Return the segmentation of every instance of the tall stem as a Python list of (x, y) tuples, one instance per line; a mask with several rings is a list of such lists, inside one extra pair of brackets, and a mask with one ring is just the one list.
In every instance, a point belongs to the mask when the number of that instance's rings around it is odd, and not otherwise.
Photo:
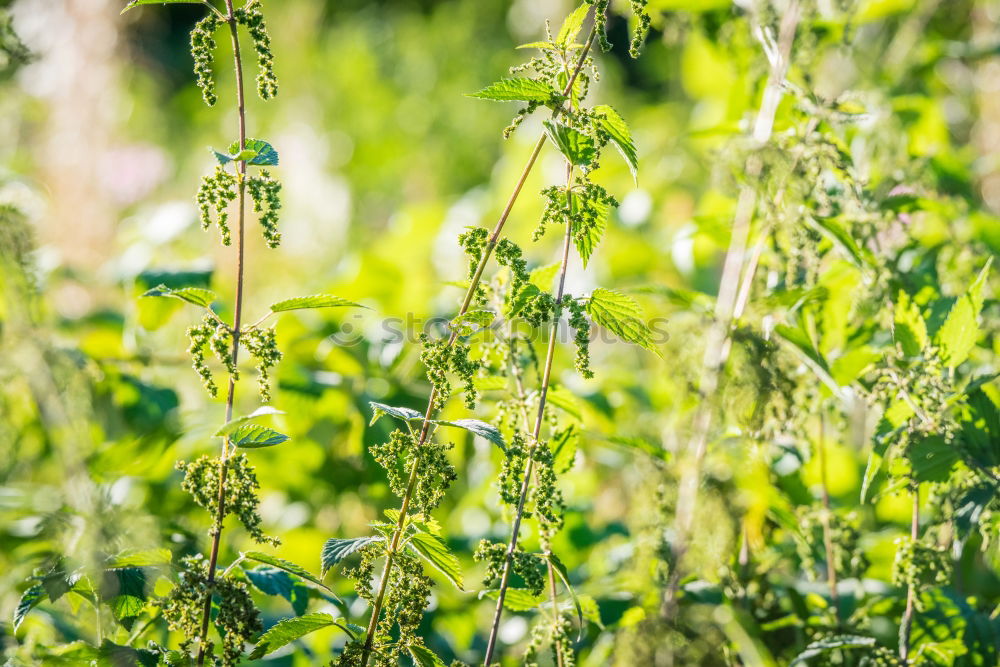
[[(909, 648), (915, 604), (916, 588), (912, 584), (908, 587), (905, 611), (901, 621), (899, 632), (899, 655), (904, 664), (908, 664)], [(911, 522), (911, 540), (915, 543), (919, 538), (919, 485), (912, 481), (911, 486), (912, 499)]]
[[(673, 615), (681, 574), (682, 560), (688, 549), (696, 512), (702, 464), (707, 450), (708, 435), (712, 425), (713, 401), (731, 345), (731, 327), (736, 309), (739, 283), (751, 224), (756, 205), (756, 193), (750, 183), (761, 173), (763, 166), (760, 156), (755, 154), (748, 158), (746, 166), (748, 184), (741, 187), (736, 207), (730, 241), (725, 259), (712, 323), (707, 333), (699, 386), (699, 401), (692, 421), (692, 433), (686, 450), (692, 454), (688, 466), (681, 472), (672, 546), (672, 568), (661, 606), (661, 614), (668, 617)], [(799, 6), (797, 0), (793, 0), (785, 11), (779, 31), (777, 55), (772, 67), (752, 132), (754, 143), (759, 146), (769, 141), (782, 91), (782, 84), (788, 67), (792, 44), (799, 19)]]
[(542, 383), (540, 389), (539, 402), (517, 507), (512, 526), (510, 540), (505, 555), (503, 570), (499, 587), (497, 601), (483, 665), (490, 666), (494, 651), (506, 593), (509, 583), (513, 555), (516, 551), (525, 504), (533, 469), (535, 449), (539, 446), (539, 437), (544, 418), (544, 414), (559, 326), (572, 236), (572, 217), (573, 204), (571, 191), (573, 172), (572, 165), (567, 165), (566, 187), (567, 207), (570, 213), (566, 220), (566, 232), (564, 238), (554, 314), (543, 371)]
[[(433, 388), (429, 397), (424, 419), (417, 445), (417, 453), (412, 464), (398, 519), (391, 539), (369, 622), (363, 647), (360, 667), (366, 667), (373, 647), (374, 638), (394, 561), (394, 556), (400, 542), (422, 458), (423, 445), (426, 441), (437, 395)], [(500, 235), (514, 205), (538, 157), (546, 139), (544, 132), (536, 142), (527, 162), (491, 234), (469, 285), (458, 316), (465, 315), (472, 303), (486, 265), (499, 240)], [(563, 91), (564, 96), (569, 94), (584, 64), (596, 36), (596, 26), (591, 31), (574, 70)], [(449, 348), (458, 338), (457, 332), (453, 330), (447, 342)], [(563, 109), (558, 108), (552, 112), (554, 117), (558, 116)]]
[[(213, 531), (213, 539), (210, 557), (197, 660), (199, 666), (204, 664), (206, 644), (211, 615), (211, 604), (216, 575), (225, 509), (225, 495), (228, 469), (229, 441), (227, 436), (223, 441), (219, 467), (219, 486)], [(244, 284), (244, 245), (246, 180), (247, 162), (242, 160), (239, 164), (237, 257), (236, 278), (236, 298), (234, 312), (232, 367), (237, 368), (240, 339)], [(239, 151), (244, 150), (246, 139), (246, 118), (242, 63), (237, 24), (232, 0), (226, 0), (227, 15), (225, 19), (230, 29), (234, 56), (239, 134)], [(226, 423), (232, 420), (236, 383), (235, 376), (229, 375), (226, 405)]]
[(837, 586), (837, 574), (833, 540), (830, 522), (831, 514), (831, 506), (827, 478), (827, 462), (825, 444), (824, 421), (822, 413), (820, 413), (819, 431), (817, 445), (817, 453), (819, 461), (821, 484), (821, 500), (823, 508), (822, 517), (822, 526), (826, 560), (827, 577), (830, 594), (838, 625), (840, 624), (839, 596)]

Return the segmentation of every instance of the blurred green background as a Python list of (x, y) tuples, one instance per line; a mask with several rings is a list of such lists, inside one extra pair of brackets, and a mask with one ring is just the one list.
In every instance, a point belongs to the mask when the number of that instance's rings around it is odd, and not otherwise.
[[(174, 462), (214, 451), (224, 405), (206, 398), (185, 354), (184, 330), (197, 316), (170, 299), (140, 299), (141, 292), (160, 283), (211, 286), (227, 304), (233, 301), (233, 254), (198, 227), (194, 191), (215, 163), (208, 147), (224, 148), (236, 137), (228, 44), (219, 39), (219, 107), (208, 110), (193, 83), (187, 33), (204, 10), (187, 6), (143, 8), (120, 17), (121, 0), (20, 0), (3, 3), (35, 59), (0, 82), (0, 202), (20, 208), (34, 237), (40, 298), (18, 330), (11, 305), (6, 306), (0, 380), (0, 637), (10, 655), (30, 655), (33, 645), (88, 637), (87, 623), (67, 604), (46, 605), (13, 636), (9, 622), (26, 578), (51, 551), (78, 553), (167, 544), (179, 555), (205, 549), (208, 518), (182, 493)], [(267, 532), (281, 536), (280, 555), (318, 571), (319, 549), (328, 537), (361, 535), (395, 501), (366, 447), (388, 436), (388, 423), (368, 427), (370, 400), (422, 409), (428, 390), (413, 343), (387, 334), (385, 318), (449, 317), (458, 306), (466, 263), (455, 238), (467, 225), (493, 226), (540, 130), (540, 116), (531, 118), (506, 142), (500, 135), (516, 108), (466, 97), (522, 61), (515, 45), (541, 38), (546, 18), (557, 25), (573, 6), (560, 0), (273, 0), (265, 3), (281, 89), (275, 102), (248, 98), (249, 136), (268, 139), (281, 153), (283, 244), (274, 252), (249, 233), (246, 308), (252, 320), (278, 299), (327, 291), (363, 303), (370, 311), (308, 311), (281, 318), (277, 332), (284, 358), (276, 373), (274, 424), (293, 439), (283, 447), (254, 452)], [(665, 318), (662, 359), (626, 344), (594, 344), (595, 380), (580, 380), (572, 371), (572, 349), (560, 349), (557, 377), (584, 429), (576, 465), (561, 481), (571, 511), (555, 547), (583, 593), (596, 599), (604, 628), (589, 624), (580, 642), (582, 665), (634, 664), (613, 649), (624, 629), (655, 607), (662, 484), (671, 484), (660, 459), (683, 444), (706, 319), (696, 297), (715, 293), (737, 193), (745, 134), (767, 76), (767, 63), (739, 5), (720, 0), (650, 0), (654, 29), (639, 61), (627, 57), (629, 21), (616, 13), (609, 22), (612, 52), (598, 56), (602, 73), (592, 98), (611, 104), (628, 120), (641, 155), (638, 186), (620, 160), (608, 158), (595, 178), (622, 202), (594, 262), (571, 267), (567, 290), (580, 295), (599, 285), (634, 292), (649, 317)], [(940, 188), (963, 203), (960, 216), (917, 215), (916, 246), (998, 251), (1000, 111), (999, 3), (991, 0), (826, 0), (803, 33), (790, 79), (796, 84), (862, 110), (864, 119), (844, 135), (849, 149), (865, 155), (871, 189), (883, 193), (899, 183)], [(477, 600), (472, 552), (481, 536), (507, 536), (493, 484), (498, 454), (470, 437), (454, 451), (459, 477), (437, 515), (465, 569), (471, 593), (439, 585), (424, 625), (428, 644), (442, 656), (474, 660), (482, 653), (492, 602)], [(714, 529), (698, 544), (699, 569), (711, 580), (739, 548), (742, 520), (756, 549), (769, 503), (776, 502), (771, 453), (722, 445), (710, 456), (706, 520)], [(532, 267), (554, 262), (558, 235), (528, 243), (543, 206), (536, 192), (561, 178), (562, 158), (547, 147), (514, 210), (506, 233), (526, 247)], [(866, 431), (846, 425), (829, 430), (831, 494), (844, 507), (856, 505), (867, 453)], [(908, 498), (887, 495), (866, 515), (871, 578), (887, 578), (894, 540), (906, 529)], [(307, 650), (273, 659), (271, 665), (319, 664), (343, 638), (319, 633), (306, 639)], [(776, 134), (801, 129), (804, 98), (788, 95), (779, 112)], [(531, 616), (511, 614), (501, 629), (505, 645), (526, 640)], [(815, 496), (818, 472), (810, 461), (794, 473), (803, 498)], [(251, 543), (239, 530), (229, 530), (223, 563)], [(287, 602), (263, 599), (267, 625), (292, 612)], [(240, 414), (258, 407), (252, 382), (244, 382), (237, 398)], [(1000, 588), (995, 574), (979, 581), (981, 595), (994, 601)], [(355, 600), (348, 582), (333, 574), (327, 580), (347, 601)], [(459, 399), (451, 400), (444, 417), (469, 416)], [(716, 617), (703, 636), (732, 636)], [(364, 616), (364, 603), (353, 603), (348, 614)], [(971, 268), (953, 279), (961, 289)], [(738, 425), (739, 405), (725, 420)]]

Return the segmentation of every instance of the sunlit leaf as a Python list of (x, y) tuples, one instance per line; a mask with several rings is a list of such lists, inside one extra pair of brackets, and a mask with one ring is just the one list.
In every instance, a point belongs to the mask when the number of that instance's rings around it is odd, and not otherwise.
[(334, 626), (345, 629), (342, 625), (338, 624), (335, 618), (329, 614), (323, 613), (311, 613), (294, 618), (284, 619), (273, 626), (263, 634), (250, 655), (249, 659), (258, 659), (311, 633), (324, 628)]
[(326, 572), (346, 557), (372, 544), (382, 542), (385, 538), (378, 536), (369, 536), (357, 538), (330, 538), (324, 545), (321, 554), (322, 573), (325, 577)]
[(207, 289), (192, 287), (186, 287), (175, 289), (171, 289), (162, 284), (145, 292), (142, 297), (166, 297), (175, 298), (197, 306), (208, 308), (218, 296), (212, 291)]
[(235, 446), (246, 449), (253, 448), (263, 448), (278, 445), (288, 440), (288, 436), (268, 427), (256, 424), (247, 423), (236, 427), (229, 435), (229, 443)]
[(557, 96), (558, 92), (550, 85), (543, 81), (522, 77), (515, 77), (498, 81), (477, 92), (467, 95), (471, 97), (496, 101), (516, 101), (545, 103)]
[(443, 539), (437, 536), (422, 532), (417, 532), (410, 538), (409, 545), (432, 565), (449, 579), (459, 590), (463, 590), (463, 579), (460, 564), (457, 558), (448, 548)]
[(369, 403), (373, 411), (373, 415), (370, 421), (369, 426), (373, 425), (379, 418), (386, 414), (406, 421), (423, 419), (424, 414), (416, 410), (410, 408), (389, 406), (378, 402), (371, 402)]
[(607, 329), (623, 340), (636, 344), (659, 355), (652, 338), (652, 333), (643, 320), (643, 314), (637, 302), (632, 298), (620, 292), (597, 287), (592, 293), (587, 303), (587, 312), (595, 323)]
[(272, 304), (271, 308), (272, 312), (279, 312), (303, 309), (325, 308), (336, 307), (354, 307), (365, 308), (365, 306), (333, 295), (321, 294), (317, 295), (298, 297), (288, 299)]
[(607, 134), (609, 140), (616, 148), (628, 166), (633, 179), (637, 184), (638, 156), (637, 151), (627, 124), (621, 116), (611, 107), (607, 105), (597, 105), (592, 109), (598, 117), (601, 130)]
[(571, 165), (589, 167), (597, 155), (597, 148), (592, 138), (558, 121), (544, 121), (544, 125), (547, 135)]
[(460, 428), (466, 430), (486, 439), (498, 446), (502, 450), (506, 450), (506, 444), (502, 435), (496, 427), (484, 421), (473, 419), (460, 419), (451, 421), (444, 421), (434, 420), (435, 424)]

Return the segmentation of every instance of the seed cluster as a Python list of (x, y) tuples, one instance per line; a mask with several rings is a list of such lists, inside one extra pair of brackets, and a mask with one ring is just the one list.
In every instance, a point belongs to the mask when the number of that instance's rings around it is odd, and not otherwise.
[[(488, 240), (488, 230), (478, 227), (469, 227), (458, 239), (459, 244), (469, 257), (468, 279), (472, 280), (476, 274), (478, 266), (482, 259)], [(473, 303), (481, 306), (486, 304), (487, 295), (485, 286), (480, 282), (474, 295)]]
[(907, 537), (896, 539), (897, 549), (892, 569), (892, 583), (897, 586), (911, 588), (918, 591), (931, 587), (947, 584), (951, 580), (952, 562), (947, 549), (921, 540), (916, 540)]
[(639, 58), (641, 46), (647, 35), (650, 27), (651, 18), (646, 9), (648, 0), (629, 0), (631, 10), (637, 22), (634, 28), (629, 48), (629, 53), (632, 58)]
[[(210, 535), (220, 530), (222, 521), (226, 515), (234, 514), (257, 543), (279, 545), (281, 540), (265, 535), (261, 528), (262, 520), (259, 513), (259, 500), (258, 493), (260, 486), (252, 467), (245, 454), (239, 453), (228, 458), (225, 465), (228, 467), (225, 487), (224, 508), (224, 515), (216, 517)], [(175, 467), (185, 473), (181, 488), (191, 495), (196, 504), (213, 513), (217, 511), (219, 484), (219, 475), (222, 463), (220, 458), (203, 455), (192, 462), (178, 461)]]
[(277, 248), (280, 243), (281, 235), (277, 228), (279, 213), (281, 207), (280, 194), (282, 187), (281, 183), (272, 177), (268, 170), (262, 170), (261, 175), (248, 178), (246, 183), (248, 192), (254, 204), (254, 211), (259, 214), (259, 222), (262, 227), (265, 241), (269, 248)]
[(212, 69), (213, 55), (217, 45), (214, 38), (214, 34), (219, 25), (219, 19), (211, 13), (197, 23), (190, 34), (190, 49), (194, 62), (194, 69), (197, 85), (201, 91), (205, 103), (210, 107), (215, 105), (218, 99), (215, 89), (215, 82)]
[(265, 329), (257, 328), (248, 329), (241, 334), (241, 342), (245, 345), (248, 352), (255, 362), (255, 367), (258, 373), (258, 386), (260, 398), (263, 403), (269, 403), (271, 399), (269, 371), (282, 359), (282, 354), (277, 345), (275, 327)]
[(271, 43), (259, 0), (250, 0), (245, 6), (235, 11), (235, 17), (238, 22), (246, 27), (251, 37), (258, 61), (257, 91), (260, 97), (265, 100), (271, 99), (277, 95), (278, 89), (277, 79), (274, 72), (273, 65), (274, 58), (271, 49)]
[(454, 373), (462, 381), (466, 404), (470, 409), (474, 408), (478, 395), (473, 379), (480, 367), (480, 362), (472, 360), (469, 355), (470, 349), (468, 345), (457, 341), (449, 346), (447, 340), (432, 341), (427, 334), (421, 334), (420, 339), (422, 347), (420, 358), (426, 369), (426, 375), (433, 388), (435, 396), (434, 410), (438, 410), (443, 407), (452, 394), (452, 387), (448, 373)]
[(563, 300), (564, 304), (569, 312), (569, 324), (574, 330), (574, 341), (576, 346), (575, 367), (582, 377), (589, 379), (595, 377), (590, 365), (591, 324), (586, 314), (585, 303), (566, 294)]
[(508, 505), (516, 505), (519, 500), (524, 472), (528, 457), (528, 451), (523, 435), (516, 431), (507, 447), (499, 475), (497, 484), (500, 497), (503, 502)]
[(215, 222), (218, 226), (221, 234), (223, 245), (229, 246), (232, 240), (231, 231), (228, 225), (228, 206), (237, 196), (237, 177), (226, 171), (219, 165), (213, 174), (203, 177), (202, 182), (197, 194), (197, 201), (202, 229), (207, 230), (213, 223), (213, 210), (215, 214)]
[[(545, 567), (543, 559), (538, 555), (525, 552), (520, 546), (511, 554), (511, 571), (523, 579), (525, 588), (535, 596), (541, 594), (545, 583)], [(505, 560), (508, 549), (507, 545), (484, 539), (480, 541), (474, 556), (475, 561), (486, 563), (486, 570), (483, 580), (483, 585), (490, 590), (499, 587), (503, 573)]]
[(211, 370), (207, 367), (205, 349), (209, 348), (218, 360), (234, 378), (238, 380), (238, 372), (232, 358), (232, 331), (210, 315), (206, 315), (200, 324), (189, 327), (186, 332), (190, 342), (188, 351), (192, 358), (193, 367), (201, 379), (208, 393), (213, 397), (217, 396), (218, 390)]
[[(245, 583), (230, 577), (220, 577), (210, 587), (208, 577), (208, 562), (201, 554), (183, 558), (177, 584), (162, 602), (163, 615), (171, 630), (179, 631), (185, 638), (181, 645), (182, 650), (188, 653), (194, 648), (201, 629), (201, 615), (206, 596), (212, 595), (214, 608), (213, 621), (222, 639), (222, 654), (212, 662), (227, 667), (238, 663), (243, 654), (245, 644), (253, 639), (263, 628), (259, 613), (254, 604)], [(209, 639), (204, 653), (211, 658), (214, 654), (214, 645)]]

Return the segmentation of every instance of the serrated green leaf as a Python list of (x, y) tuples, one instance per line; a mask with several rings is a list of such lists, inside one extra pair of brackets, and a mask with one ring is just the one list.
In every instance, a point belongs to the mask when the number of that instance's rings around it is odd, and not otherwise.
[(959, 454), (956, 446), (948, 443), (939, 435), (932, 435), (910, 445), (906, 453), (911, 463), (914, 479), (919, 482), (942, 482), (947, 480), (953, 467), (959, 459)]
[(357, 538), (330, 538), (324, 545), (321, 554), (322, 574), (325, 575), (335, 565), (348, 556), (372, 544), (384, 541), (382, 536), (368, 536)]
[(373, 410), (373, 415), (369, 423), (370, 427), (382, 416), (386, 414), (406, 421), (423, 419), (424, 414), (416, 410), (404, 407), (395, 407), (376, 402), (370, 402), (369, 404)]
[[(511, 587), (506, 590), (504, 601), (504, 608), (513, 612), (523, 612), (532, 610), (537, 608), (545, 601), (545, 594), (534, 595), (528, 589), (514, 588)], [(493, 600), (497, 600), (499, 596), (499, 591), (495, 590), (487, 590), (483, 594)]]
[(15, 632), (19, 627), (28, 613), (39, 604), (44, 598), (46, 594), (44, 587), (40, 584), (34, 584), (24, 591), (20, 598), (13, 617), (13, 628)]
[(491, 311), (483, 309), (476, 309), (457, 316), (449, 322), (449, 327), (460, 336), (469, 336), (489, 326), (495, 318), (495, 314)]
[(136, 567), (128, 567), (105, 570), (101, 588), (101, 597), (108, 605), (115, 619), (129, 631), (144, 608), (146, 600), (146, 576), (143, 569)]
[(578, 421), (582, 420), (582, 410), (580, 402), (576, 395), (561, 385), (549, 386), (547, 394), (547, 402), (565, 412)]
[(573, 43), (581, 29), (590, 7), (586, 2), (575, 9), (564, 21), (560, 29), (556, 39), (556, 44), (561, 47), (565, 47)]
[(537, 287), (541, 291), (548, 291), (552, 290), (554, 280), (559, 271), (561, 264), (557, 262), (551, 264), (533, 269), (529, 274), (529, 282)]
[(926, 323), (917, 304), (913, 303), (908, 294), (901, 290), (894, 309), (894, 321), (893, 332), (894, 338), (900, 345), (907, 356), (919, 356), (929, 342)]
[(338, 307), (354, 307), (365, 308), (365, 306), (333, 295), (320, 294), (311, 296), (297, 297), (288, 299), (272, 304), (271, 308), (272, 312), (280, 312), (303, 309)]
[(204, 5), (206, 4), (204, 0), (131, 0), (119, 14), (123, 14), (132, 9), (139, 6), (157, 4), (155, 5), (178, 4), (197, 4)]
[(632, 298), (620, 292), (597, 287), (593, 292), (587, 303), (587, 312), (595, 323), (607, 329), (623, 340), (636, 344), (659, 355), (652, 339), (652, 333), (642, 320), (642, 312), (637, 302)]
[(337, 626), (342, 628), (330, 614), (318, 612), (280, 621), (263, 634), (250, 655), (250, 659), (258, 659), (311, 633), (326, 627)]
[(889, 452), (890, 447), (897, 441), (896, 435), (903, 429), (906, 423), (913, 415), (913, 410), (907, 402), (900, 400), (891, 404), (878, 423), (873, 442), (873, 447), (868, 459), (863, 477), (860, 499), (862, 503), (867, 501), (870, 489)]
[(172, 554), (170, 550), (165, 548), (153, 548), (155, 549), (138, 550), (136, 549), (124, 551), (114, 557), (106, 563), (106, 567), (110, 569), (129, 567), (144, 567), (162, 565), (170, 563), (172, 559)]
[(301, 578), (329, 591), (329, 589), (321, 580), (304, 568), (295, 563), (280, 558), (256, 551), (242, 553), (243, 558), (268, 565), (283, 570)]
[(792, 660), (789, 667), (801, 664), (808, 664), (809, 659), (834, 650), (871, 647), (876, 645), (875, 638), (851, 635), (840, 635), (822, 639), (808, 644), (802, 652)]
[(409, 544), (415, 551), (449, 579), (459, 590), (464, 590), (461, 569), (458, 559), (448, 548), (445, 542), (438, 536), (423, 532), (417, 532), (411, 537)]
[(548, 136), (570, 164), (585, 167), (589, 166), (597, 156), (597, 151), (594, 139), (558, 121), (548, 120), (543, 123)]
[(991, 257), (967, 292), (957, 300), (940, 328), (936, 333), (934, 339), (940, 350), (942, 360), (948, 368), (955, 368), (967, 359), (979, 338), (980, 332), (978, 320), (983, 303), (982, 290), (987, 278), (992, 262)]
[(229, 161), (247, 161), (247, 165), (262, 166), (276, 166), (280, 163), (278, 153), (271, 144), (265, 141), (256, 139), (247, 139), (241, 151), (238, 142), (233, 142), (229, 148), (229, 155), (224, 155), (216, 151), (217, 159), (223, 164)]
[(574, 244), (581, 258), (584, 268), (588, 265), (590, 258), (606, 232), (610, 211), (610, 207), (603, 202), (595, 201), (590, 203), (598, 213), (594, 218), (588, 221), (588, 226), (583, 230), (579, 229), (583, 220), (574, 219), (573, 223), (574, 227), (573, 238)]
[(636, 148), (627, 124), (614, 108), (607, 105), (597, 105), (593, 109), (599, 118), (600, 129), (607, 134), (608, 138), (618, 151), (627, 164), (635, 182), (637, 184), (638, 157)]
[(517, 101), (546, 103), (558, 96), (558, 92), (546, 82), (534, 79), (522, 77), (516, 77), (507, 79), (502, 79), (488, 86), (477, 92), (467, 95), (471, 97), (496, 101)]
[(579, 433), (576, 425), (572, 423), (569, 427), (560, 431), (553, 437), (551, 446), (553, 455), (552, 467), (556, 473), (562, 474), (570, 470), (573, 466), (575, 462), (577, 450), (577, 444)]
[(529, 302), (543, 292), (535, 285), (531, 283), (525, 283), (515, 296), (508, 301), (506, 308), (506, 315), (508, 319), (513, 318), (519, 314)]
[(185, 287), (177, 289), (171, 289), (162, 284), (149, 290), (142, 294), (143, 297), (166, 297), (175, 298), (197, 306), (208, 308), (218, 296), (212, 291), (207, 289), (192, 287)]
[(281, 596), (289, 602), (298, 617), (305, 613), (309, 599), (309, 588), (297, 578), (282, 569), (268, 566), (260, 566), (252, 569), (245, 569), (244, 573), (253, 586), (265, 594), (275, 596)]
[(536, 49), (554, 51), (558, 51), (559, 49), (553, 42), (543, 41), (536, 41), (532, 42), (524, 43), (514, 47), (517, 49)]
[(494, 426), (484, 421), (473, 419), (459, 419), (461, 420), (446, 421), (436, 420), (432, 422), (436, 424), (460, 428), (471, 432), (490, 441), (496, 445), (502, 450), (506, 451), (506, 445), (503, 437), (500, 431)]
[(422, 645), (408, 644), (407, 649), (416, 667), (448, 667), (434, 652)]
[(262, 416), (286, 414), (284, 412), (270, 406), (262, 406), (249, 415), (242, 416), (229, 421), (217, 430), (214, 435), (217, 437), (225, 437), (247, 423)]
[(236, 427), (229, 435), (230, 444), (244, 449), (269, 447), (281, 444), (289, 439), (289, 437), (273, 429), (257, 424), (248, 423)]

